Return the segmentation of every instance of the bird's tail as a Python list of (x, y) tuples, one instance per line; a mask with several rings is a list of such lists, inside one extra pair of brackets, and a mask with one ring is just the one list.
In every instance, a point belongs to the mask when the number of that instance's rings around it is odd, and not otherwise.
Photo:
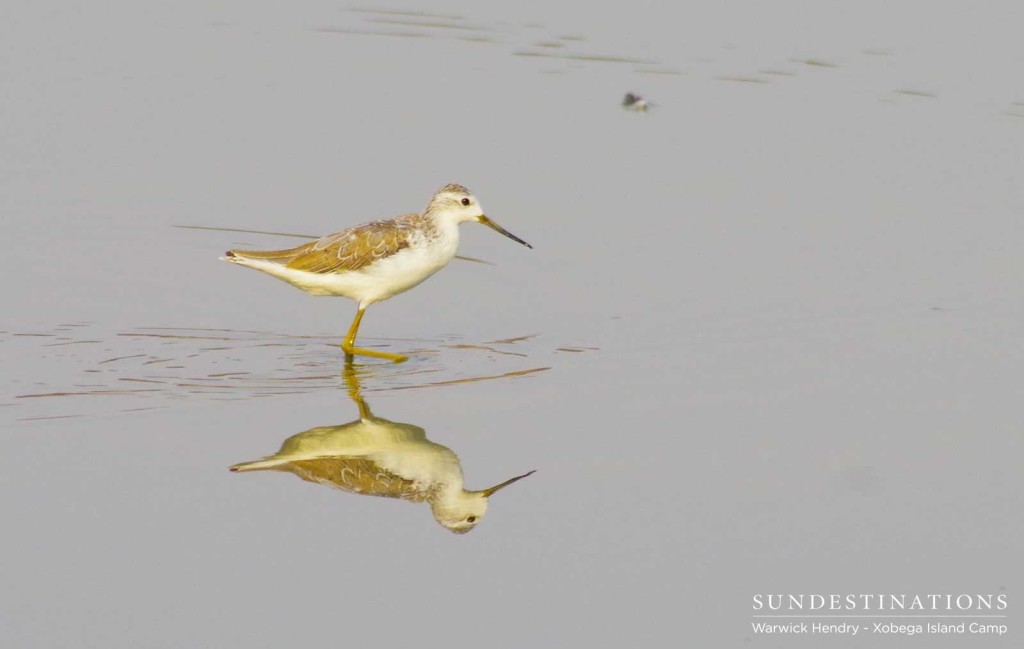
[(287, 264), (299, 254), (301, 253), (303, 246), (284, 250), (261, 251), (249, 250), (228, 250), (220, 259), (226, 261), (245, 264), (248, 261), (261, 261), (282, 264)]

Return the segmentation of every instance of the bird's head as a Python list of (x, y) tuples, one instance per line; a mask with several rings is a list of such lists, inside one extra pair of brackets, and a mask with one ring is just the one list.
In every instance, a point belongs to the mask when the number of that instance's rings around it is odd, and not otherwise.
[(432, 215), (436, 218), (449, 219), (457, 224), (469, 221), (474, 221), (485, 225), (513, 240), (527, 247), (532, 248), (530, 244), (509, 232), (485, 215), (479, 202), (469, 190), (459, 184), (449, 184), (439, 190), (432, 198), (425, 213)]
[(481, 521), (487, 510), (489, 497), (496, 492), (505, 487), (535, 472), (531, 471), (525, 474), (514, 477), (488, 489), (477, 491), (468, 491), (460, 489), (432, 500), (430, 504), (435, 519), (443, 526), (450, 531), (457, 534), (464, 534), (472, 530)]

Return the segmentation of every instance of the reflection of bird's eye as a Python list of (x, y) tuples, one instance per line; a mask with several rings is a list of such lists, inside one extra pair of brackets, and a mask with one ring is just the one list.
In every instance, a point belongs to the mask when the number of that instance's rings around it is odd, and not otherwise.
[[(476, 521), (476, 517), (474, 516), (470, 516), (465, 520), (469, 523), (473, 523)], [(469, 199), (464, 199), (463, 198), (464, 202), (468, 200)]]
[(469, 206), (471, 201), (470, 200), (469, 198), (462, 198), (461, 201), (462, 205), (465, 206)]

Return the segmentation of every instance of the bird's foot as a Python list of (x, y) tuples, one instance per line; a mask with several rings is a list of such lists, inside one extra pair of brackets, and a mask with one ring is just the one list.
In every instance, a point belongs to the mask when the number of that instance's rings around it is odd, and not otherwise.
[(341, 347), (345, 354), (346, 362), (349, 363), (353, 362), (355, 356), (365, 356), (385, 359), (390, 360), (396, 363), (400, 363), (409, 359), (404, 355), (357, 347), (343, 343), (342, 342)]

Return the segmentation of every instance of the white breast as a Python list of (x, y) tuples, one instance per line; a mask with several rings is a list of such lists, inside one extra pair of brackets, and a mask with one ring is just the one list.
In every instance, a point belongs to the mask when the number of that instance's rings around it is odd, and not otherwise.
[(362, 308), (413, 288), (444, 267), (455, 255), (459, 243), (458, 227), (441, 227), (432, 238), (417, 236), (411, 240), (410, 246), (361, 269), (336, 273), (316, 274), (292, 270), (278, 266), (274, 268), (259, 268), (314, 295), (327, 296), (343, 296), (356, 300)]

